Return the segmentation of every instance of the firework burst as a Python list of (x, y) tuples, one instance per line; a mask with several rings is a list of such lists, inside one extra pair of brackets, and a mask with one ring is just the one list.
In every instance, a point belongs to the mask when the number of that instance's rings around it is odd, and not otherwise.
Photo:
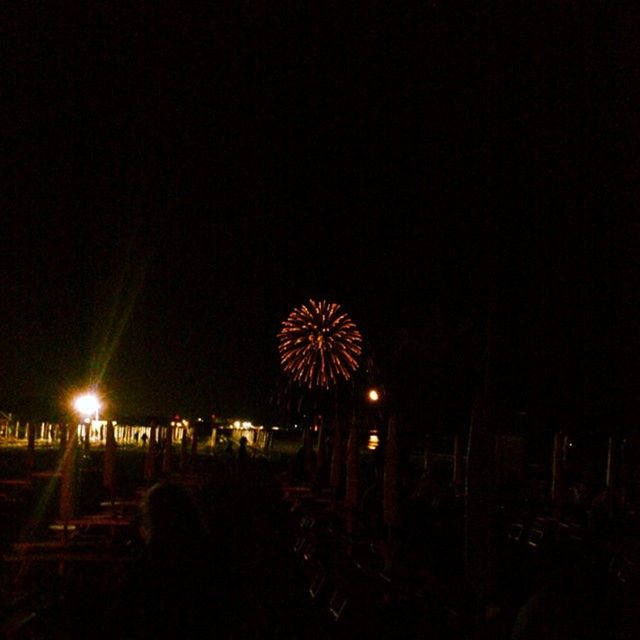
[(358, 360), (362, 352), (362, 337), (355, 324), (337, 303), (310, 300), (307, 304), (293, 310), (286, 320), (282, 323), (282, 329), (278, 334), (280, 359), (283, 369), (293, 380), (309, 388), (318, 387), (328, 388), (336, 383), (340, 378), (348, 380), (358, 367)]

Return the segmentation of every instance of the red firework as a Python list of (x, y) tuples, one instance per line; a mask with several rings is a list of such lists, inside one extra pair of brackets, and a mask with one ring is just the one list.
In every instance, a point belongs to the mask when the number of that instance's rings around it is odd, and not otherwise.
[(286, 320), (282, 323), (282, 329), (278, 334), (280, 359), (283, 370), (297, 382), (309, 388), (318, 387), (328, 388), (340, 379), (348, 380), (358, 367), (358, 360), (362, 352), (362, 337), (355, 324), (346, 313), (342, 312), (339, 304), (310, 300), (307, 304), (293, 310)]

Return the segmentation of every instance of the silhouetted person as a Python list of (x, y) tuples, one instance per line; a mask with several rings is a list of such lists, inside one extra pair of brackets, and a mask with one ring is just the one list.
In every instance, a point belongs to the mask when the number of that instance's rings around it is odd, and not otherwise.
[(248, 441), (246, 437), (242, 436), (239, 442), (239, 447), (237, 457), (239, 463), (242, 464), (246, 463), (248, 456), (247, 445)]
[(305, 478), (305, 457), (306, 453), (304, 447), (300, 446), (297, 450), (292, 462), (292, 467), (291, 471), (293, 480), (299, 482), (303, 481)]
[(315, 470), (316, 460), (316, 453), (312, 448), (301, 445), (297, 451), (293, 460), (292, 473), (293, 479), (298, 482), (306, 482), (313, 478), (313, 470)]
[(328, 486), (330, 477), (332, 446), (331, 442), (328, 438), (323, 442), (319, 442), (318, 447), (318, 451), (315, 457), (316, 458), (315, 473), (315, 484), (318, 489), (322, 489)]
[(205, 632), (213, 637), (223, 635), (225, 608), (222, 597), (228, 580), (228, 567), (213, 560), (213, 545), (205, 522), (195, 502), (184, 486), (170, 482), (162, 482), (153, 486), (144, 498), (142, 508), (142, 530), (145, 546), (131, 579), (129, 596), (134, 603), (132, 631), (135, 638), (197, 638)]

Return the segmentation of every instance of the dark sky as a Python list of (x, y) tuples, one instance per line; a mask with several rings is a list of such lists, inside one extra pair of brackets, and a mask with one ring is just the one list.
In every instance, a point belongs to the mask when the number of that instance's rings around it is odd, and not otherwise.
[[(448, 337), (448, 369), (468, 382), (482, 366), (487, 309), (493, 309), (497, 372), (518, 404), (549, 393), (575, 416), (603, 383), (622, 404), (637, 390), (633, 360), (638, 351), (632, 317), (638, 276), (636, 242), (638, 61), (635, 50), (638, 12), (623, 3), (613, 9), (600, 3), (513, 3), (499, 10), (471, 9), (457, 2), (257, 3), (93, 3), (80, 9), (24, 2), (7, 10), (10, 166), (11, 183), (3, 241), (0, 410), (55, 405), (71, 389), (98, 375), (115, 411), (132, 414), (184, 412), (264, 415), (278, 376), (276, 332), (290, 310), (313, 296), (338, 301), (356, 322), (387, 373), (402, 387), (429, 357), (434, 326)], [(393, 355), (403, 348), (414, 354), (403, 379)]]

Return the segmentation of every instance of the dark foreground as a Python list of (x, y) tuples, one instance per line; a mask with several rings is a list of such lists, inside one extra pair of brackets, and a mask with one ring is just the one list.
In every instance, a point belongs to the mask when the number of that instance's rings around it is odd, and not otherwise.
[[(101, 505), (106, 496), (101, 484), (101, 451), (80, 462), (76, 511), (82, 514), (101, 514), (116, 521), (84, 519), (61, 547), (61, 531), (49, 527), (57, 518), (58, 489), (53, 478), (35, 477), (29, 486), (4, 485), (1, 503), (1, 614), (3, 638), (151, 638), (164, 631), (175, 637), (272, 638), (355, 638), (369, 636), (393, 638), (489, 638), (519, 640), (526, 638), (617, 639), (637, 637), (638, 563), (633, 551), (634, 513), (617, 520), (614, 532), (610, 521), (580, 522), (578, 517), (558, 521), (540, 510), (512, 509), (499, 526), (503, 545), (497, 549), (498, 586), (490, 608), (479, 613), (464, 579), (462, 500), (429, 489), (422, 494), (391, 539), (370, 505), (379, 501), (375, 485), (365, 491), (356, 519), (349, 523), (341, 506), (332, 502), (327, 495), (292, 479), (288, 462), (253, 458), (240, 465), (234, 455), (201, 456), (188, 474), (172, 474), (170, 481), (184, 485), (194, 498), (208, 527), (205, 539), (193, 524), (161, 548), (161, 579), (139, 580), (148, 548), (142, 536), (139, 503), (143, 486), (143, 451), (120, 451), (118, 496), (131, 504)], [(3, 452), (2, 477), (9, 478), (20, 468), (22, 452)], [(56, 451), (39, 451), (38, 469), (54, 469)], [(166, 577), (169, 565), (178, 577)]]

